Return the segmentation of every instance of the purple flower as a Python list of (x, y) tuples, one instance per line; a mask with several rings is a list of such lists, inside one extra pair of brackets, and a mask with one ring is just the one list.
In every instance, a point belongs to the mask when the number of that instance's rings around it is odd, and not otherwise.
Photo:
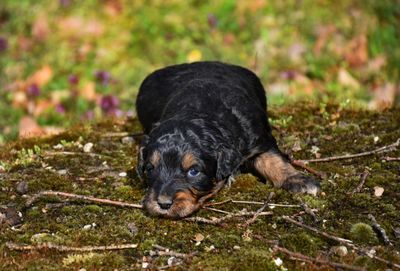
[(79, 82), (79, 77), (75, 74), (73, 74), (69, 76), (68, 80), (71, 85), (77, 85)]
[(2, 37), (0, 37), (0, 53), (6, 51), (8, 47), (8, 42), (6, 38)]
[(61, 104), (57, 104), (55, 108), (55, 110), (57, 113), (64, 114), (66, 110), (65, 111), (65, 107)]
[(292, 70), (286, 70), (288, 71), (281, 72), (281, 77), (286, 80), (294, 80), (296, 78), (297, 74), (297, 72)]
[(103, 96), (100, 101), (100, 106), (103, 111), (109, 114), (115, 112), (118, 108), (119, 104), (119, 100), (116, 96), (110, 95), (105, 95), (107, 96)]
[(100, 82), (104, 85), (108, 85), (111, 79), (111, 77), (109, 73), (105, 71), (97, 71), (95, 74), (96, 80)]
[(30, 84), (27, 89), (27, 94), (32, 97), (36, 97), (40, 95), (40, 89), (38, 85), (34, 83), (32, 84)]
[(217, 17), (214, 14), (210, 13), (209, 15), (208, 13), (207, 20), (208, 24), (211, 29), (215, 29), (217, 27), (218, 23)]

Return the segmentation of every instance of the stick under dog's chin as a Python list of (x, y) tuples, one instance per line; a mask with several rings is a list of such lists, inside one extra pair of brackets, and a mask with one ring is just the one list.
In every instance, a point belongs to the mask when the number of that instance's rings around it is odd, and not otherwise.
[(150, 215), (176, 219), (178, 218), (182, 218), (186, 217), (200, 209), (201, 205), (199, 201), (188, 192), (178, 192), (175, 196), (173, 203), (169, 209), (162, 209), (157, 202), (155, 192), (151, 189), (146, 195), (144, 201), (144, 206), (146, 210)]

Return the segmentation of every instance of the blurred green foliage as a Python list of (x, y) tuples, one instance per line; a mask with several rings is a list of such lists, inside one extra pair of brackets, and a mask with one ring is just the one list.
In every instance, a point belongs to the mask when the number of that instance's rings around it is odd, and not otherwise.
[[(148, 0), (88, 0), (84, 1), (70, 0), (2, 0), (0, 4), (0, 135), (0, 142), (16, 136), (18, 131), (18, 122), (22, 115), (30, 115), (42, 125), (68, 126), (73, 122), (110, 115), (134, 114), (135, 96), (143, 78), (155, 69), (172, 64), (202, 60), (217, 60), (245, 66), (256, 72), (261, 78), (269, 94), (271, 104), (280, 104), (305, 99), (340, 102), (350, 99), (353, 104), (365, 105), (371, 97), (372, 89), (389, 81), (396, 82), (399, 77), (400, 55), (399, 1), (384, 0), (374, 1), (349, 0), (331, 1), (326, 0), (244, 1), (222, 0), (212, 1)], [(48, 80), (39, 81), (39, 94), (29, 95), (29, 89), (37, 80), (35, 72), (43, 71), (43, 67), (49, 67), (51, 74)], [(344, 69), (346, 77), (340, 79), (337, 74)]]

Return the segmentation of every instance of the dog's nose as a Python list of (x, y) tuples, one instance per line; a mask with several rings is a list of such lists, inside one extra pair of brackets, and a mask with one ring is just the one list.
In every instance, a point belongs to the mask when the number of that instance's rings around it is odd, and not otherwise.
[(172, 205), (173, 201), (172, 203), (172, 198), (165, 196), (159, 196), (157, 200), (158, 205), (163, 209), (169, 209)]

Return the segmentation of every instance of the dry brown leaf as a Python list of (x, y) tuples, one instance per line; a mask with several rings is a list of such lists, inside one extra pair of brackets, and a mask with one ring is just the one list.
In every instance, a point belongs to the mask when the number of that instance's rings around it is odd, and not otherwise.
[(18, 90), (13, 93), (12, 99), (12, 103), (13, 107), (20, 108), (22, 107), (23, 109), (26, 105), (28, 100), (27, 97), (26, 92), (21, 90)]
[(85, 99), (90, 101), (94, 101), (97, 99), (98, 95), (95, 90), (95, 83), (93, 82), (87, 82), (79, 91), (79, 95)]
[(45, 65), (45, 66), (38, 70), (32, 75), (28, 78), (27, 83), (28, 85), (32, 84), (36, 84), (37, 86), (42, 87), (48, 83), (51, 79), (53, 74), (53, 70), (52, 69), (49, 65)]
[(34, 38), (41, 41), (45, 40), (48, 36), (50, 32), (49, 24), (46, 15), (42, 15), (38, 17), (37, 17), (32, 26), (32, 30), (31, 31)]
[(348, 44), (345, 49), (345, 53), (344, 54), (346, 62), (352, 67), (355, 68), (360, 67), (366, 64), (368, 60), (368, 49), (367, 40), (366, 36), (363, 34), (361, 35), (356, 37), (351, 40)]
[(95, 20), (85, 20), (84, 18), (77, 16), (67, 17), (62, 19), (58, 22), (58, 26), (60, 30), (65, 36), (72, 37), (78, 37), (87, 36), (98, 37), (102, 35), (104, 31), (103, 25), (99, 22)]
[(44, 130), (42, 129), (32, 117), (28, 116), (23, 116), (25, 117), (22, 117), (19, 123), (19, 137), (22, 138), (26, 138), (38, 136), (41, 136), (45, 134)]
[[(370, 109), (377, 110), (382, 110), (388, 108), (390, 108), (394, 103), (396, 95), (396, 86), (394, 83), (388, 82), (383, 85), (376, 87), (373, 91), (373, 98), (368, 105)], [(399, 85), (397, 88), (400, 89)]]
[(193, 241), (198, 242), (202, 242), (204, 239), (205, 238), (204, 235), (203, 235), (200, 233), (196, 233), (193, 239)]
[(336, 27), (333, 25), (323, 25), (325, 26), (321, 26), (317, 27), (316, 34), (317, 36), (317, 40), (313, 48), (313, 52), (318, 56), (321, 52), (322, 50), (325, 46), (332, 34), (336, 32)]
[(338, 82), (343, 86), (355, 89), (359, 89), (360, 88), (360, 84), (346, 69), (342, 68), (340, 68), (338, 72)]
[(42, 114), (44, 112), (53, 107), (54, 107), (54, 105), (51, 100), (45, 99), (39, 99), (35, 104), (35, 106), (33, 110), (33, 114), (34, 116), (38, 116)]

